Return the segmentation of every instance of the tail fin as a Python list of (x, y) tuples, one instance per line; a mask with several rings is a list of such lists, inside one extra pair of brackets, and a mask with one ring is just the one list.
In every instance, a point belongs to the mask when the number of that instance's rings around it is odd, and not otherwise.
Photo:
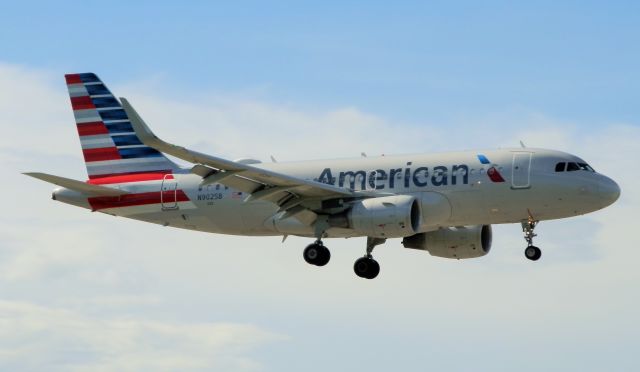
[(154, 149), (143, 144), (136, 135), (127, 116), (120, 103), (94, 73), (65, 74), (67, 85), (89, 178), (93, 179), (112, 176), (153, 172), (170, 173), (180, 168), (161, 153)]

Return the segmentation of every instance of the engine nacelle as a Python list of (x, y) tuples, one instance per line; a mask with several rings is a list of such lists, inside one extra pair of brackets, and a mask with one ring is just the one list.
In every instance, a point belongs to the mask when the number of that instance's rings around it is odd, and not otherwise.
[(474, 258), (484, 256), (490, 251), (492, 240), (492, 230), (490, 225), (477, 225), (475, 226), (454, 227), (444, 228), (430, 232), (418, 234), (404, 238), (402, 244), (407, 248), (426, 250), (433, 256), (456, 259)]
[(378, 197), (361, 200), (355, 203), (350, 210), (347, 215), (349, 227), (364, 235), (371, 237), (388, 238), (406, 237), (415, 234), (418, 230), (421, 224), (421, 213), (420, 204), (415, 196), (407, 195), (393, 195), (395, 196)]

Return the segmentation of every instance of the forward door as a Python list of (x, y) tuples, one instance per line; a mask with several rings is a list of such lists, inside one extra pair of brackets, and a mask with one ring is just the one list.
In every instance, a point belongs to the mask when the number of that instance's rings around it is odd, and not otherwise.
[(513, 152), (512, 175), (512, 188), (517, 189), (527, 188), (531, 187), (530, 180), (530, 176), (532, 157), (532, 153), (528, 152)]

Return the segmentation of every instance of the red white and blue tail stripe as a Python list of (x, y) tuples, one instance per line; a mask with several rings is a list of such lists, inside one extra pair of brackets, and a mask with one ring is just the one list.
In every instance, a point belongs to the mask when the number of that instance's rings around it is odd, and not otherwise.
[(89, 178), (93, 179), (153, 172), (158, 173), (170, 173), (180, 168), (161, 153), (154, 149), (143, 144), (136, 135), (127, 116), (120, 103), (98, 77), (93, 73), (65, 74), (67, 85)]

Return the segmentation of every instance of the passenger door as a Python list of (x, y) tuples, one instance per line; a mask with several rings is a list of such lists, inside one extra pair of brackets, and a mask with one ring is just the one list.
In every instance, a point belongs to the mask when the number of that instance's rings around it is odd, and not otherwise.
[(512, 175), (512, 189), (520, 189), (527, 188), (531, 187), (530, 180), (530, 174), (532, 159), (532, 152), (513, 152)]

